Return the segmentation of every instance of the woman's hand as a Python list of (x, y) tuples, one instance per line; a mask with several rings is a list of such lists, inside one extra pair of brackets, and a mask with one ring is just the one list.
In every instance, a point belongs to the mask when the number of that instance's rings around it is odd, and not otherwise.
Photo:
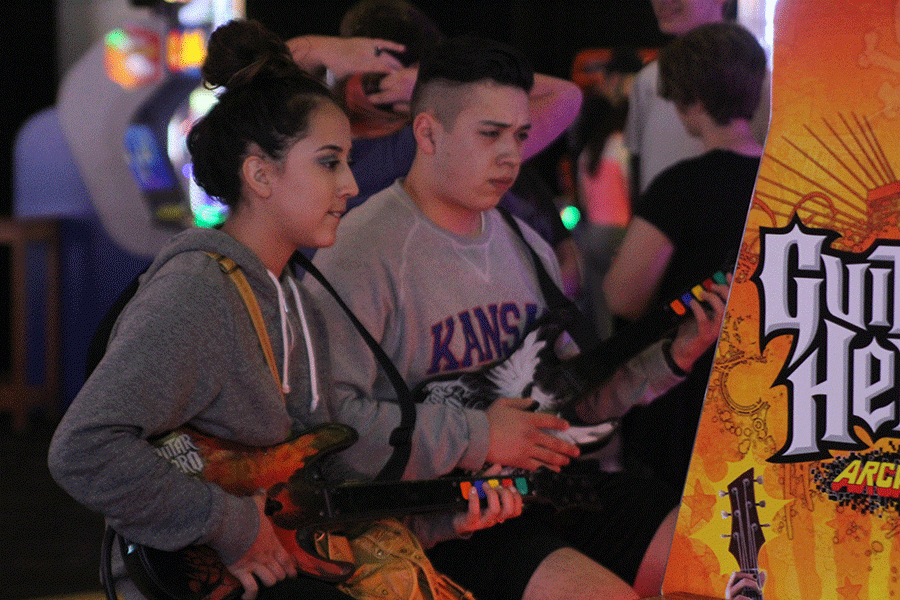
[[(485, 484), (484, 489), (487, 506), (482, 511), (481, 504), (477, 490), (474, 486), (470, 489), (468, 501), (468, 512), (455, 515), (453, 523), (458, 534), (464, 535), (489, 527), (520, 515), (523, 507), (523, 499), (519, 492), (513, 487), (501, 487), (495, 488)], [(499, 473), (499, 466), (494, 466), (486, 471), (484, 477), (488, 478)]]
[(254, 497), (259, 516), (259, 530), (256, 538), (252, 545), (243, 556), (233, 563), (227, 565), (227, 569), (239, 580), (244, 589), (243, 600), (253, 600), (257, 595), (260, 581), (264, 586), (271, 586), (287, 577), (295, 577), (297, 573), (297, 561), (283, 546), (277, 537), (270, 519), (264, 514), (265, 496), (258, 492)]

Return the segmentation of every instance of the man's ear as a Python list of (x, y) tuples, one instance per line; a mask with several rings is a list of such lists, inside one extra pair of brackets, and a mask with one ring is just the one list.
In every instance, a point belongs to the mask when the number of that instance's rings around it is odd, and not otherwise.
[(270, 163), (261, 157), (251, 154), (245, 158), (242, 164), (242, 173), (246, 183), (254, 193), (261, 197), (267, 198), (272, 193), (270, 175)]
[(417, 144), (417, 148), (426, 154), (434, 154), (436, 151), (436, 137), (437, 129), (442, 126), (430, 112), (425, 111), (419, 113), (414, 119), (412, 125), (413, 133)]

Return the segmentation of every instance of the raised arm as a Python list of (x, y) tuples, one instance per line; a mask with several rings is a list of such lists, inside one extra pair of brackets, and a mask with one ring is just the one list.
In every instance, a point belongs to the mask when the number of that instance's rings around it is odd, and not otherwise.
[[(579, 87), (573, 82), (541, 74), (535, 74), (535, 83), (529, 95), (529, 102), (532, 124), (529, 137), (523, 152), (523, 159), (531, 158), (549, 145), (567, 129), (578, 115), (582, 100), (582, 93)], [(418, 70), (414, 65), (409, 67), (391, 70), (380, 83), (380, 91), (366, 96), (374, 104), (392, 104), (397, 113), (409, 112), (409, 103)]]
[(401, 44), (388, 40), (372, 38), (352, 37), (348, 38), (318, 35), (308, 35), (291, 38), (286, 42), (294, 59), (306, 72), (319, 76), (323, 75), (327, 68), (337, 81), (355, 72), (385, 73), (403, 67), (391, 52), (402, 52), (405, 47)]
[(580, 111), (582, 100), (582, 92), (574, 82), (542, 74), (536, 73), (533, 87), (529, 95), (529, 101), (532, 123), (532, 128), (523, 153), (526, 160), (534, 156), (549, 145), (571, 125)]
[[(402, 112), (407, 107), (417, 72), (415, 65), (405, 69), (389, 51), (404, 51), (404, 45), (384, 39), (355, 37), (349, 38), (315, 35), (293, 37), (286, 42), (296, 62), (308, 72), (322, 76), (327, 68), (337, 82), (353, 73), (386, 73), (387, 77), (381, 81), (381, 90), (367, 97), (373, 104), (392, 103)], [(529, 95), (532, 124), (532, 129), (524, 150), (524, 159), (531, 158), (545, 148), (567, 129), (578, 115), (582, 100), (582, 92), (574, 82), (552, 76), (536, 73), (533, 87)]]
[(655, 226), (639, 216), (635, 216), (628, 227), (624, 238), (603, 281), (603, 292), (609, 309), (613, 314), (633, 322), (644, 314), (656, 296), (660, 282), (665, 273), (675, 247), (666, 235)]

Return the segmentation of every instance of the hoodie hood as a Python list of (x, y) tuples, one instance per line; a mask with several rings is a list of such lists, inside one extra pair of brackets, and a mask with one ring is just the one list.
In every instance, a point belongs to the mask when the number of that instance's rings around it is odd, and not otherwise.
[[(158, 255), (141, 279), (142, 283), (149, 280), (174, 258), (184, 253), (209, 252), (222, 255), (234, 261), (246, 277), (261, 308), (272, 344), (281, 344), (281, 362), (275, 369), (280, 375), (280, 386), (284, 394), (291, 392), (289, 358), (292, 346), (302, 339), (306, 347), (312, 381), (312, 411), (317, 407), (319, 395), (316, 364), (310, 328), (296, 284), (291, 277), (276, 276), (268, 270), (255, 253), (228, 234), (218, 229), (190, 228), (174, 236)], [(289, 316), (289, 312), (295, 312), (299, 327), (294, 325)], [(280, 323), (278, 334), (273, 336), (272, 323)], [(271, 313), (268, 307), (275, 307), (278, 316)]]
[(181, 232), (172, 237), (169, 242), (158, 254), (141, 279), (142, 282), (150, 279), (171, 259), (180, 254), (190, 252), (210, 252), (223, 255), (231, 259), (240, 267), (256, 294), (261, 294), (260, 303), (265, 298), (271, 301), (277, 301), (277, 292), (269, 278), (267, 269), (255, 253), (228, 234), (218, 229), (192, 227)]
[(253, 252), (230, 235), (218, 229), (191, 227), (173, 236), (157, 255), (147, 271), (147, 276), (150, 277), (172, 258), (180, 253), (198, 251), (219, 253), (233, 260), (242, 268), (249, 279), (251, 273), (255, 273), (260, 281), (267, 281), (266, 268), (257, 256)]

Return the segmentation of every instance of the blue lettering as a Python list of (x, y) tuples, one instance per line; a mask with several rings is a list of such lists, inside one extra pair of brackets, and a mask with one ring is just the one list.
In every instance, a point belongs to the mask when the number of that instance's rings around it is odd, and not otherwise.
[[(449, 349), (449, 345), (452, 339), (454, 331), (454, 321), (452, 317), (448, 317), (444, 323), (438, 323), (432, 326), (433, 348), (431, 365), (427, 372), (429, 374), (439, 373), (441, 360), (446, 361), (447, 369), (454, 370), (459, 368), (459, 362)], [(443, 326), (446, 325), (447, 333), (445, 337), (442, 337)]]
[[(470, 367), (474, 364), (481, 364), (485, 359), (485, 353), (477, 336), (473, 327), (470, 316), (468, 312), (463, 312), (458, 315), (461, 323), (464, 339), (466, 344), (463, 353), (462, 367), (466, 368)], [(472, 352), (477, 352), (477, 360), (473, 363)]]
[(519, 334), (518, 324), (521, 315), (518, 306), (512, 303), (503, 303), (500, 308), (500, 324), (503, 330), (507, 335), (512, 337), (511, 341), (504, 342), (502, 345), (502, 353), (504, 357), (509, 355), (512, 351), (519, 343), (520, 333)]
[(502, 351), (500, 337), (500, 330), (498, 320), (498, 312), (497, 305), (491, 305), (487, 307), (491, 317), (489, 317), (482, 308), (478, 307), (474, 309), (475, 316), (479, 322), (484, 341), (485, 361), (493, 360), (494, 355), (502, 356)]

